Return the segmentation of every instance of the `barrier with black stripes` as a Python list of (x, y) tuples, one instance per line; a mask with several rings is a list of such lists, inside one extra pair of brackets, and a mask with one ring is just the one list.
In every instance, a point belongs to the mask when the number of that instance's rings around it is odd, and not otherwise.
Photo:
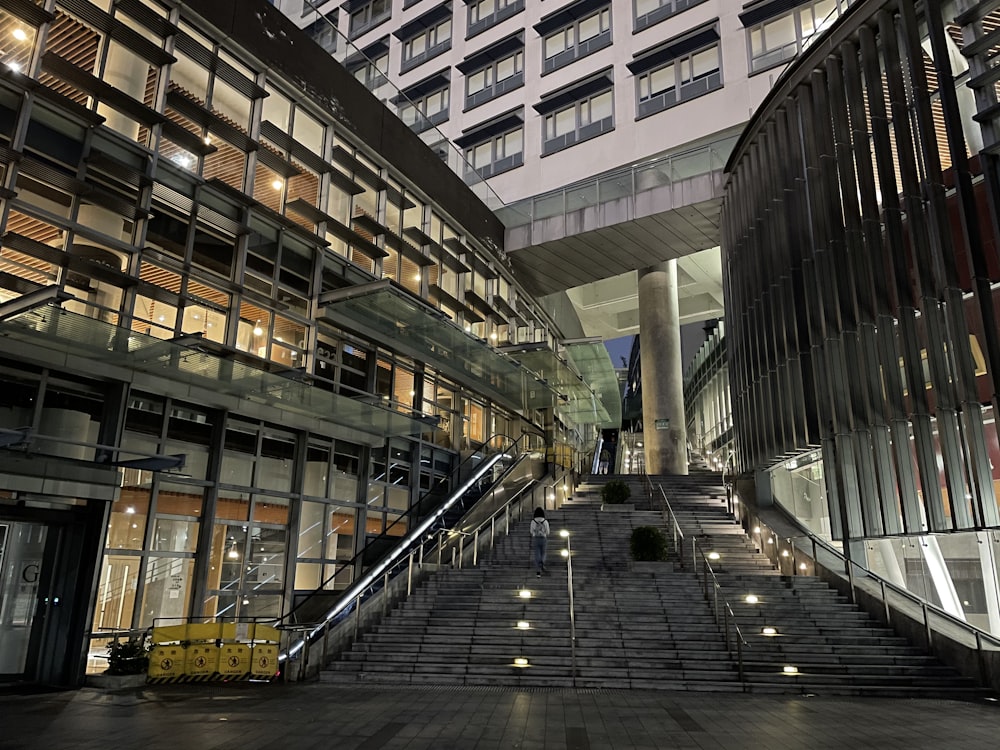
[(254, 622), (237, 622), (233, 623), (187, 623), (152, 627), (152, 647), (149, 654), (148, 683), (157, 684), (248, 680), (252, 679), (269, 680), (278, 676), (278, 658), (280, 634), (276, 628)]

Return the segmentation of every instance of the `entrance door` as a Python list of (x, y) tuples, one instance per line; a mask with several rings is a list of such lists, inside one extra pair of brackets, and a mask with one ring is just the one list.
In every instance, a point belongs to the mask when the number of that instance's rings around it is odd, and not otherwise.
[(51, 570), (52, 565), (45, 565), (46, 540), (48, 535), (48, 526), (42, 524), (0, 521), (0, 680), (24, 680), (34, 668), (31, 650), (37, 647), (43, 619), (39, 604), (46, 599), (48, 586), (43, 584), (43, 570)]

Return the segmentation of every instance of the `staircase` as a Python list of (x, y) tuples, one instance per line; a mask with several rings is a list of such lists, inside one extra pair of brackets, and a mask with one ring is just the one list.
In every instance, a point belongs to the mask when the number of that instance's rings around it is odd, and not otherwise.
[[(632, 688), (679, 690), (966, 697), (983, 694), (973, 684), (875, 623), (819, 579), (807, 576), (782, 577), (727, 513), (718, 475), (704, 473), (656, 480), (662, 483), (687, 538), (697, 537), (704, 550), (719, 551), (720, 559), (712, 564), (746, 641), (743, 683), (690, 562), (631, 563), (628, 546), (631, 529), (645, 524), (665, 528), (660, 510), (623, 506), (601, 509), (599, 480), (579, 486), (573, 499), (548, 515), (551, 527), (546, 574), (538, 579), (530, 565), (528, 519), (513, 525), (479, 567), (439, 571), (321, 673), (321, 681), (341, 684), (400, 683), (526, 687)], [(571, 533), (575, 635), (572, 639), (564, 539), (557, 534), (563, 528)], [(646, 504), (637, 479), (631, 491), (639, 506)], [(756, 605), (745, 602), (747, 592), (759, 597)], [(775, 627), (777, 636), (764, 636), (763, 627)]]
[[(718, 552), (719, 558), (711, 563), (747, 645), (742, 653), (747, 691), (906, 697), (978, 697), (990, 694), (879, 623), (819, 578), (805, 575), (783, 576), (729, 515), (717, 473), (701, 472), (684, 477), (660, 477), (653, 480), (662, 486), (686, 538), (696, 538), (703, 552)], [(751, 593), (758, 599), (753, 604), (746, 600)], [(773, 628), (774, 635), (765, 634), (764, 628)]]

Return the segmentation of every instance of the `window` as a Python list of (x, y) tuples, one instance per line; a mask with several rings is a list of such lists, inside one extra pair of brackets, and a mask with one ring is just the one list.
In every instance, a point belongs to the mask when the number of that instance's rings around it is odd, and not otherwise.
[(524, 9), (524, 0), (474, 0), (468, 3), (468, 11), (467, 36), (471, 37), (512, 16)]
[(613, 89), (609, 88), (544, 113), (544, 127), (542, 155), (547, 155), (612, 130), (614, 126), (613, 115)]
[(714, 24), (708, 27), (696, 30), (643, 53), (626, 66), (635, 75), (637, 102), (637, 118), (642, 118), (722, 87), (719, 36)]
[(467, 74), (466, 79), (466, 109), (470, 109), (522, 85), (524, 81), (524, 56), (523, 49), (514, 51), (497, 60), (491, 61), (483, 67)]
[[(543, 74), (557, 69), (611, 44), (611, 12), (608, 6), (549, 33), (543, 32)], [(544, 21), (534, 27), (545, 29), (548, 25)]]
[(449, 49), (451, 45), (451, 18), (448, 17), (410, 38), (403, 40), (401, 72), (409, 70), (427, 60)]
[(680, 12), (699, 4), (705, 0), (634, 0), (634, 31), (639, 31)]
[[(331, 54), (335, 52), (337, 48), (337, 10), (333, 10), (314, 21), (303, 30), (326, 51)], [(306, 9), (310, 8), (307, 4)]]
[(520, 124), (465, 149), (466, 160), (470, 168), (482, 178), (486, 179), (500, 173), (521, 166), (523, 162), (523, 125)]
[(354, 77), (365, 85), (367, 89), (373, 92), (388, 82), (388, 80), (384, 72), (388, 69), (389, 59), (388, 51), (378, 58), (371, 61), (366, 61), (359, 67), (353, 70)]
[(809, 44), (816, 35), (836, 20), (847, 4), (846, 0), (813, 0), (789, 11), (781, 12), (781, 5), (777, 13), (766, 15), (775, 6), (771, 4), (755, 13), (750, 10), (739, 17), (747, 28), (750, 53), (750, 72), (758, 72), (781, 64), (795, 57)]
[(448, 120), (449, 116), (450, 95), (448, 87), (444, 87), (399, 104), (399, 116), (414, 132), (420, 132)]
[(452, 14), (451, 2), (446, 2), (430, 10), (396, 30), (394, 34), (399, 39), (402, 46), (402, 56), (400, 72), (403, 73), (444, 52), (451, 48)]
[(343, 62), (344, 67), (359, 81), (372, 92), (387, 84), (387, 74), (389, 67), (389, 37), (385, 36), (346, 58)]
[(357, 36), (374, 26), (388, 19), (391, 15), (391, 0), (372, 0), (357, 6), (350, 12), (349, 33), (352, 38)]

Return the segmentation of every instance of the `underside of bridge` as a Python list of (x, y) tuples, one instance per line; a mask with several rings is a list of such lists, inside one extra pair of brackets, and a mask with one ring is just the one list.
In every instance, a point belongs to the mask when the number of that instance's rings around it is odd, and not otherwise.
[[(678, 260), (678, 301), (681, 326), (719, 317), (723, 315), (721, 254), (719, 246), (719, 218), (721, 206), (721, 173), (703, 175), (615, 201), (605, 202), (508, 230), (508, 255), (522, 283), (552, 310), (571, 304), (582, 327), (571, 334), (611, 339), (639, 332), (637, 271), (670, 260)], [(670, 206), (665, 210), (650, 210), (658, 206)]]

